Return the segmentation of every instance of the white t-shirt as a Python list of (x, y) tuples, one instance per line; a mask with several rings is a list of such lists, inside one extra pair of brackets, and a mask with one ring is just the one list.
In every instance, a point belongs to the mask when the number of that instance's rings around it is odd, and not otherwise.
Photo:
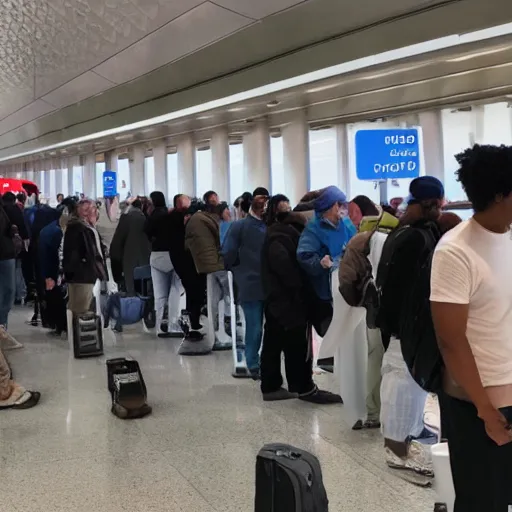
[(476, 362), (484, 387), (512, 385), (512, 240), (511, 233), (499, 234), (488, 231), (472, 219), (462, 223), (444, 236), (437, 246), (433, 260), (431, 282), (431, 301), (458, 304), (469, 304), (469, 314), (466, 334)]

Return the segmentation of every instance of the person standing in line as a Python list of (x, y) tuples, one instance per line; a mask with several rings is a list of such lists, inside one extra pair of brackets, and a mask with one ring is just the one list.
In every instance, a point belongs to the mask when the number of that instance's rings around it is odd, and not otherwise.
[(216, 206), (220, 204), (220, 200), (218, 195), (215, 191), (211, 190), (206, 192), (203, 196), (203, 202), (208, 206)]
[(126, 292), (128, 296), (135, 296), (134, 269), (137, 267), (147, 266), (150, 262), (151, 245), (145, 232), (146, 217), (142, 210), (143, 202), (138, 198), (131, 203), (130, 211), (121, 216), (112, 240), (110, 247), (110, 256), (112, 263), (112, 270), (117, 269), (118, 275), (114, 275), (115, 282), (123, 282)]
[(248, 370), (253, 379), (258, 380), (260, 376), (260, 367), (259, 354), (262, 338), (264, 307), (264, 296), (261, 275), (261, 254), (266, 232), (266, 225), (263, 217), (267, 200), (269, 195), (268, 190), (259, 186), (252, 195), (248, 216), (243, 219), (234, 222), (227, 233), (222, 249), (226, 270), (232, 270), (238, 291), (238, 296), (245, 318), (246, 325), (245, 342), (245, 354)]
[(455, 494), (455, 512), (506, 512), (512, 500), (512, 290), (510, 285), (512, 281), (512, 146), (475, 146), (456, 156), (459, 166), (458, 177), (474, 209), (474, 216), (446, 234), (437, 247), (433, 259), (431, 277), (431, 310), (440, 349), (445, 365), (443, 385), (444, 392), (440, 397), (441, 413), (446, 426)]
[(331, 274), (338, 266), (347, 244), (356, 231), (354, 226), (350, 223), (351, 228), (343, 219), (347, 213), (347, 197), (337, 186), (330, 186), (323, 190), (319, 196), (314, 200), (315, 215), (302, 232), (297, 251), (297, 256), (299, 263), (307, 275), (311, 292), (310, 309), (315, 329), (320, 336), (324, 336), (331, 322), (333, 314)]
[[(148, 217), (145, 222), (144, 230), (151, 244), (151, 252), (149, 261), (151, 266), (151, 274), (155, 300), (156, 322), (156, 331), (158, 337), (163, 338), (171, 336), (172, 332), (176, 330), (176, 326), (168, 326), (166, 331), (163, 322), (165, 307), (171, 303), (171, 295), (173, 291), (173, 283), (179, 284), (174, 267), (171, 261), (170, 253), (171, 245), (171, 229), (170, 218), (164, 194), (159, 191), (155, 191), (150, 194), (150, 199), (153, 206), (153, 210)], [(169, 315), (174, 316), (170, 310)]]
[(58, 207), (62, 203), (64, 199), (64, 195), (62, 193), (58, 193), (56, 197), (57, 205)]

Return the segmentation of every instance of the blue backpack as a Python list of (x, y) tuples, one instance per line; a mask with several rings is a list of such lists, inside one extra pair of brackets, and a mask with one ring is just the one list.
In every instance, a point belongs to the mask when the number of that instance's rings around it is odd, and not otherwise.
[(140, 322), (144, 316), (145, 306), (145, 301), (138, 297), (130, 297), (122, 296), (119, 292), (108, 296), (103, 313), (104, 319), (104, 326), (107, 327), (112, 319), (115, 321), (115, 330), (122, 331), (122, 326), (134, 324)]

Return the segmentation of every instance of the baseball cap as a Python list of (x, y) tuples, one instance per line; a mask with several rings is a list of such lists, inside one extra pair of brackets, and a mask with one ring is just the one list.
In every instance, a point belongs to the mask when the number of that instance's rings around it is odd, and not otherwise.
[(432, 176), (423, 176), (416, 178), (411, 182), (409, 190), (409, 196), (403, 201), (407, 204), (412, 204), (427, 200), (440, 200), (444, 198), (444, 186), (440, 180)]

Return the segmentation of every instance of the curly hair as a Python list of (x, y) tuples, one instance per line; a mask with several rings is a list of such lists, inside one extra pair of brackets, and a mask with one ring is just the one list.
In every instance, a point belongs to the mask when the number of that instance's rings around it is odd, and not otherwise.
[(503, 145), (499, 146), (491, 145), (474, 145), (474, 146), (455, 156), (460, 167), (457, 173), (458, 179), (472, 204), (475, 212), (482, 212), (486, 210), (500, 197), (508, 197), (512, 192), (512, 147)]

